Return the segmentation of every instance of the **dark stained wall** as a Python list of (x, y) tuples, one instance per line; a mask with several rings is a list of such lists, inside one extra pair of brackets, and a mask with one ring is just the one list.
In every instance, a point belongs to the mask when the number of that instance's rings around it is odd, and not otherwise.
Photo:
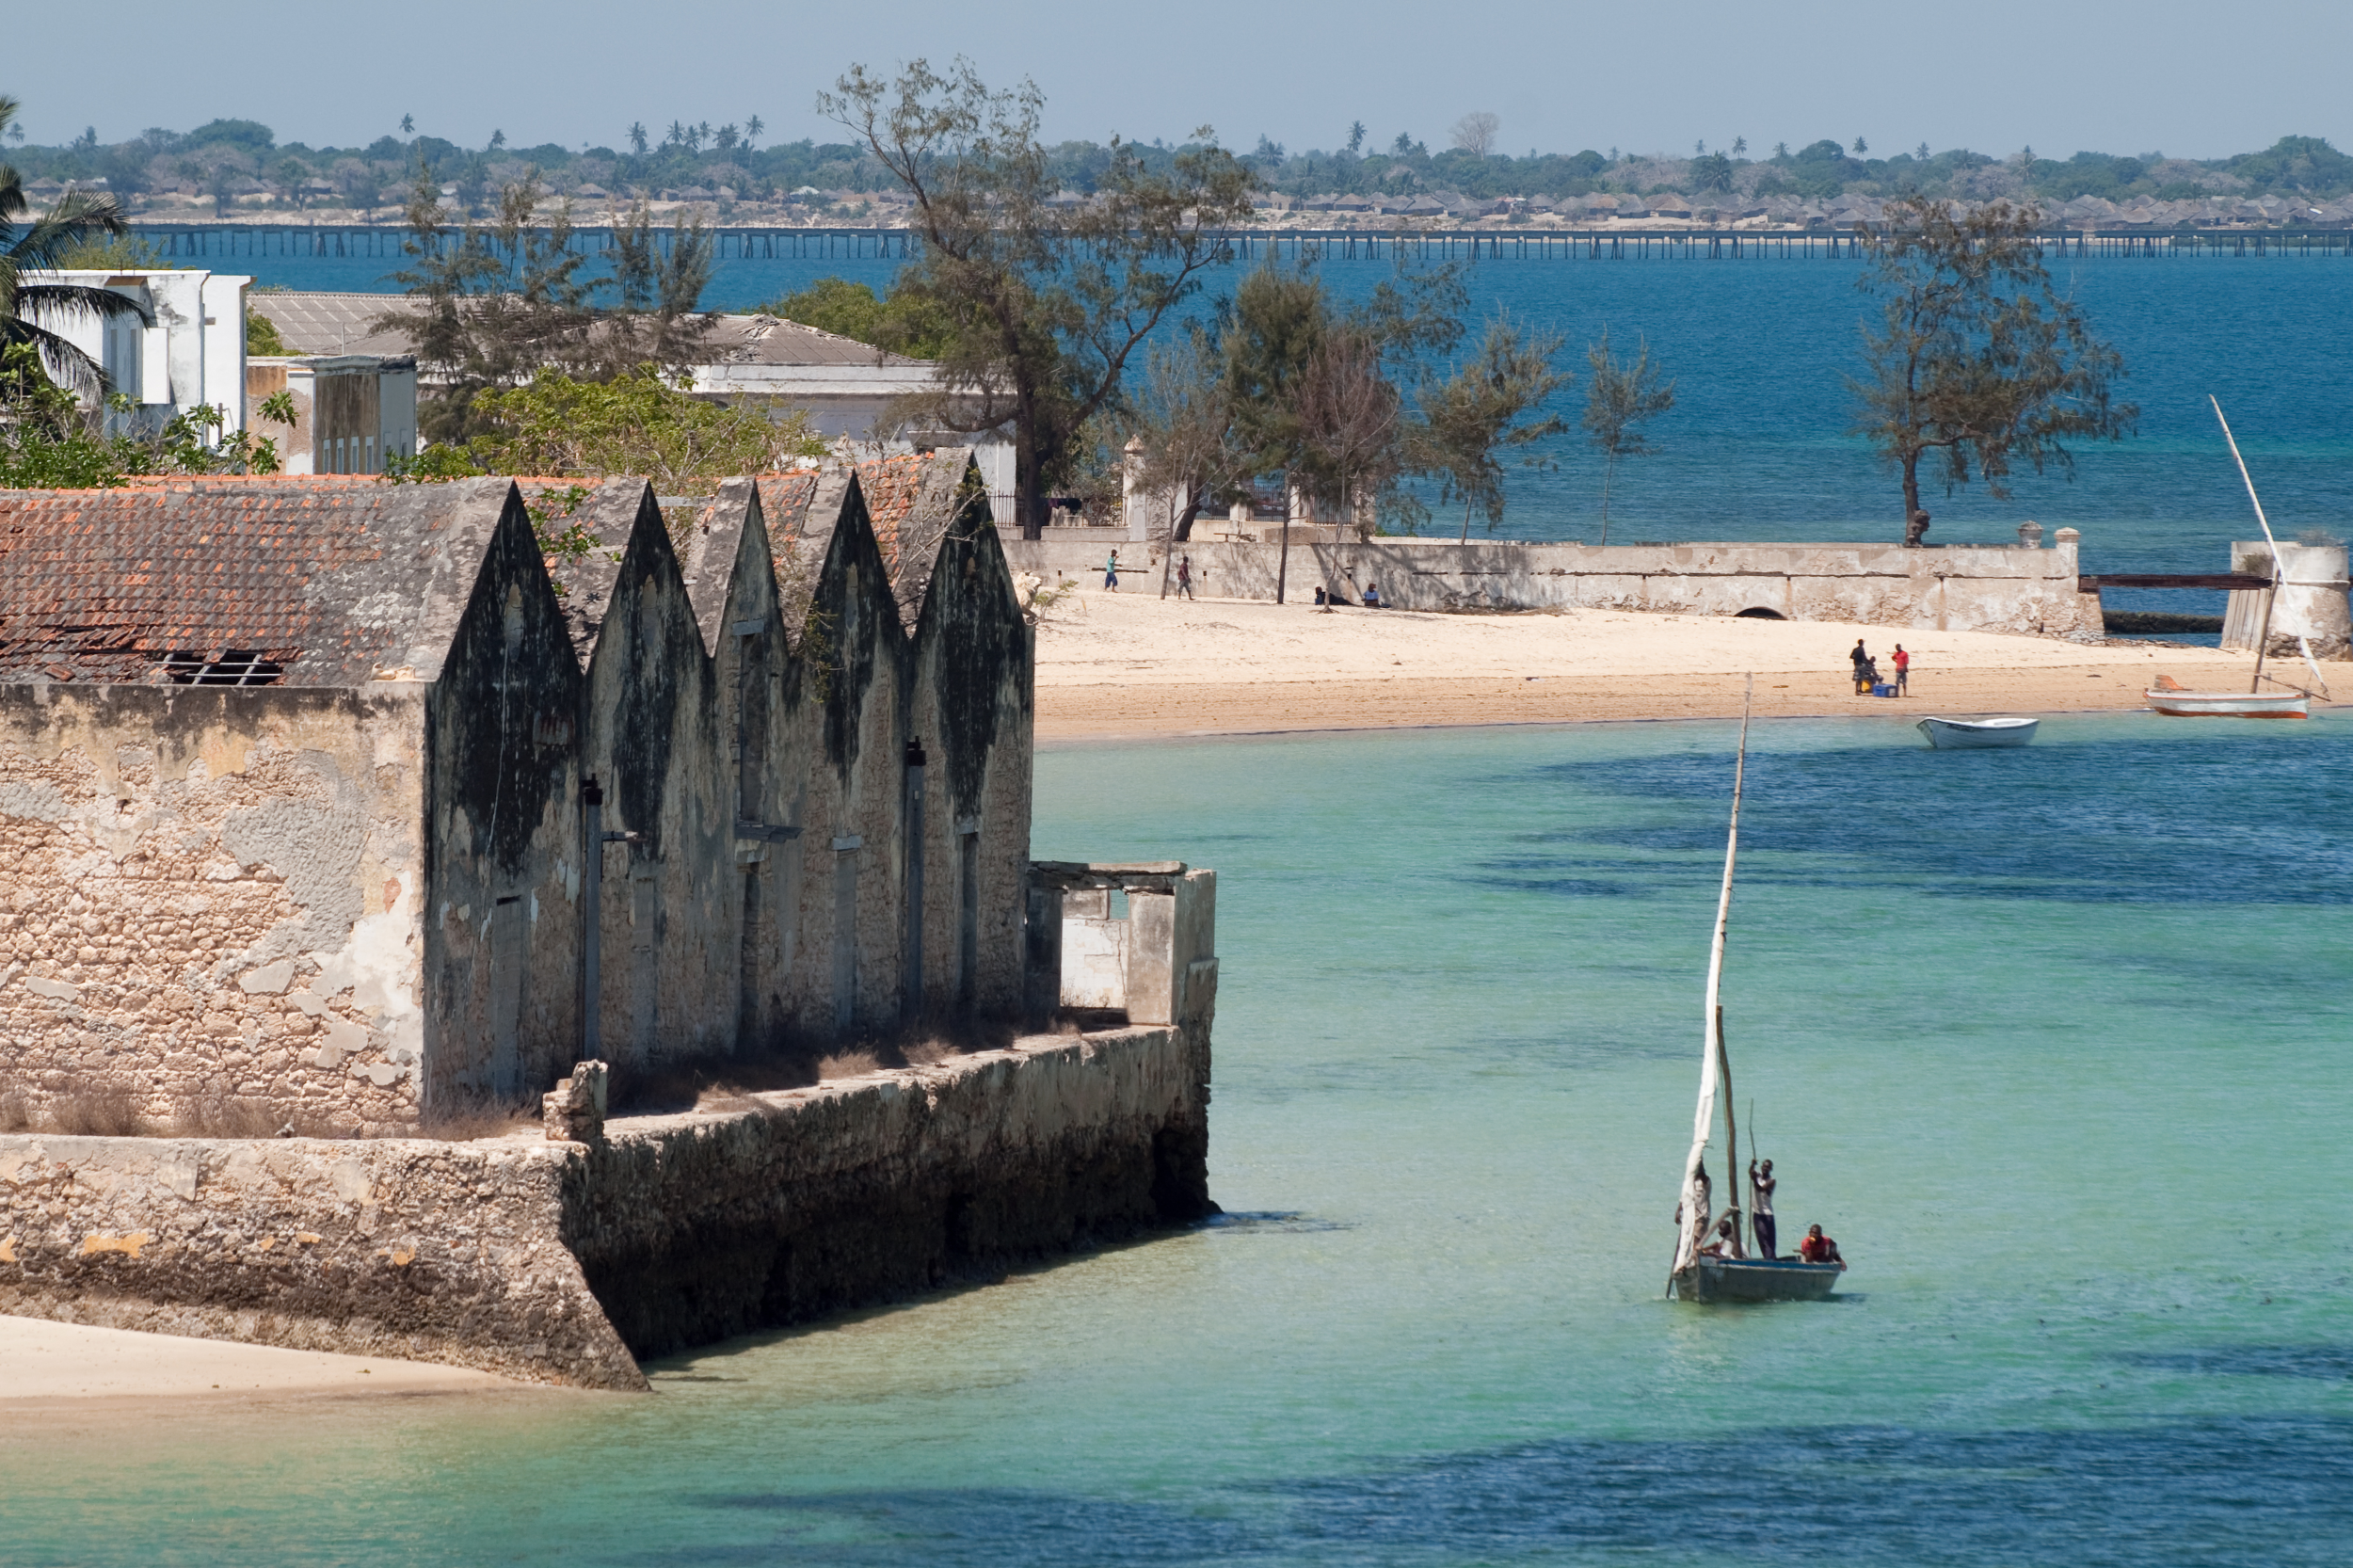
[(586, 673), (584, 768), (603, 782), (606, 830), (635, 834), (633, 840), (601, 846), (600, 1032), (607, 1060), (635, 1065), (730, 1052), (736, 1034), (736, 968), (740, 894), (731, 872), (733, 788), (719, 726), (716, 680), (661, 510), (648, 487), (640, 487), (640, 503)]
[(1023, 617), (976, 468), (968, 475), (964, 504), (938, 545), (912, 648), (910, 726), (929, 756), (924, 820), (923, 1007), (930, 1013), (1011, 1013), (1020, 1006), (1022, 912), (1030, 856), (1031, 788), (1033, 754), (1033, 632)]
[(541, 1091), (575, 1060), (579, 1028), (577, 953), (580, 940), (579, 730), (583, 677), (520, 496), (510, 492), (441, 671), (426, 700), (426, 903), (424, 910), (427, 1116), (487, 1100), (513, 1101)]

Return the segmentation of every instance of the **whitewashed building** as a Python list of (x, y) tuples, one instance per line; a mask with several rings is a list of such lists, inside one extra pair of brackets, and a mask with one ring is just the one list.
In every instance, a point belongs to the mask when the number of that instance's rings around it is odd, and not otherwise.
[(88, 312), (35, 307), (26, 312), (32, 320), (85, 351), (104, 368), (111, 391), (127, 395), (137, 408), (120, 421), (142, 429), (158, 429), (172, 418), (207, 405), (218, 408), (225, 431), (242, 430), (246, 424), (245, 302), (251, 277), (186, 269), (141, 271), (74, 270), (24, 275), (27, 284), (67, 284), (109, 290), (135, 300), (147, 309), (152, 326), (130, 313), (106, 319)]

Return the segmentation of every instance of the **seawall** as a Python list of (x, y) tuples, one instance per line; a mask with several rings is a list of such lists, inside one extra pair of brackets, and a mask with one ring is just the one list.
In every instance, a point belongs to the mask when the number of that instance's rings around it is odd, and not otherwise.
[(800, 1089), (740, 1096), (721, 1110), (611, 1120), (598, 1143), (551, 1142), (536, 1133), (484, 1141), (104, 1138), (31, 1134), (0, 1135), (0, 1312), (65, 1321), (465, 1365), (532, 1381), (607, 1388), (644, 1388), (636, 1358), (891, 1298), (1212, 1213), (1205, 1184), (1213, 961), (1182, 1023), (1020, 1039), (1012, 1048)]
[[(2098, 596), (2078, 591), (2077, 543), (2068, 530), (2054, 546), (1950, 545), (1918, 549), (1870, 543), (1709, 543), (1618, 545), (1381, 538), (1362, 543), (1291, 543), (1285, 597), (1305, 603), (1319, 584), (1354, 603), (1369, 582), (1393, 607), (1422, 610), (1509, 610), (1597, 608), (1843, 622), (1926, 630), (2099, 636), (2103, 631)], [(1123, 588), (1159, 589), (1161, 546), (1058, 540), (1002, 541), (1011, 568), (1048, 579), (1071, 578), (1089, 587), (1100, 582), (1107, 549), (1123, 551)], [(1281, 566), (1276, 543), (1209, 541), (1177, 545), (1191, 559), (1199, 592), (1209, 597), (1273, 600)]]

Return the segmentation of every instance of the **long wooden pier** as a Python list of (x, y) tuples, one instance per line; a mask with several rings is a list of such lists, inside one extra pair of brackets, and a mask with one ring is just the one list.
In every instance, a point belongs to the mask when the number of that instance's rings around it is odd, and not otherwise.
[[(1812, 230), (1660, 230), (1597, 228), (1583, 230), (1372, 230), (1235, 229), (1225, 235), (1238, 258), (1319, 254), (1330, 260), (1380, 260), (1404, 253), (1430, 260), (1853, 260), (1862, 255), (1862, 236), (1850, 227)], [(131, 231), (171, 261), (281, 257), (403, 260), (409, 231), (398, 226), (136, 223)], [(2353, 230), (2226, 230), (2150, 232), (2052, 231), (2041, 241), (2047, 255), (2066, 258), (2353, 257)], [(724, 227), (711, 229), (718, 260), (908, 260), (920, 243), (912, 231), (901, 228)], [(614, 231), (608, 226), (574, 227), (568, 244), (582, 254), (600, 255), (612, 248)], [(665, 228), (653, 235), (666, 255), (673, 233)]]

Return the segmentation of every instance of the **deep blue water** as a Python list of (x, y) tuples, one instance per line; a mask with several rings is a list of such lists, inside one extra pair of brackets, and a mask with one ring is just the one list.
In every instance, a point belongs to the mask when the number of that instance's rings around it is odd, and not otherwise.
[[(1899, 487), (1865, 443), (1848, 434), (1859, 325), (1870, 303), (1853, 288), (1861, 269), (1850, 260), (1487, 260), (1469, 268), (1473, 306), (1565, 335), (1564, 361), (1579, 375), (1559, 406), (1573, 428), (1544, 454), (1556, 469), (1514, 473), (1502, 536), (1597, 539), (1600, 465), (1575, 429), (1583, 393), (1583, 349), (1606, 326), (1621, 349), (1645, 339), (1676, 384), (1677, 407), (1651, 428), (1661, 453), (1623, 465), (1610, 505), (1612, 540), (1871, 539), (1901, 537)], [(2281, 537), (2312, 529), (2353, 533), (2353, 259), (2275, 257), (2081, 260), (2056, 264), (2054, 273), (2121, 351), (2130, 373), (2124, 392), (2143, 409), (2137, 438), (2081, 451), (2074, 481), (2023, 472), (2006, 502), (1977, 487), (1927, 497), (1936, 542), (2014, 541), (2020, 520), (2079, 529), (2088, 571), (2228, 570), (2227, 541), (2258, 536), (2246, 497), (2205, 398), (2220, 397)], [(704, 306), (741, 310), (834, 273), (887, 287), (896, 262), (721, 262)], [(220, 264), (250, 265), (263, 282), (303, 288), (387, 289), (384, 261), (264, 257)], [(2112, 606), (2220, 612), (2220, 596), (2119, 594)], [(1389, 262), (1324, 262), (1336, 288), (1358, 294), (1388, 272)]]

